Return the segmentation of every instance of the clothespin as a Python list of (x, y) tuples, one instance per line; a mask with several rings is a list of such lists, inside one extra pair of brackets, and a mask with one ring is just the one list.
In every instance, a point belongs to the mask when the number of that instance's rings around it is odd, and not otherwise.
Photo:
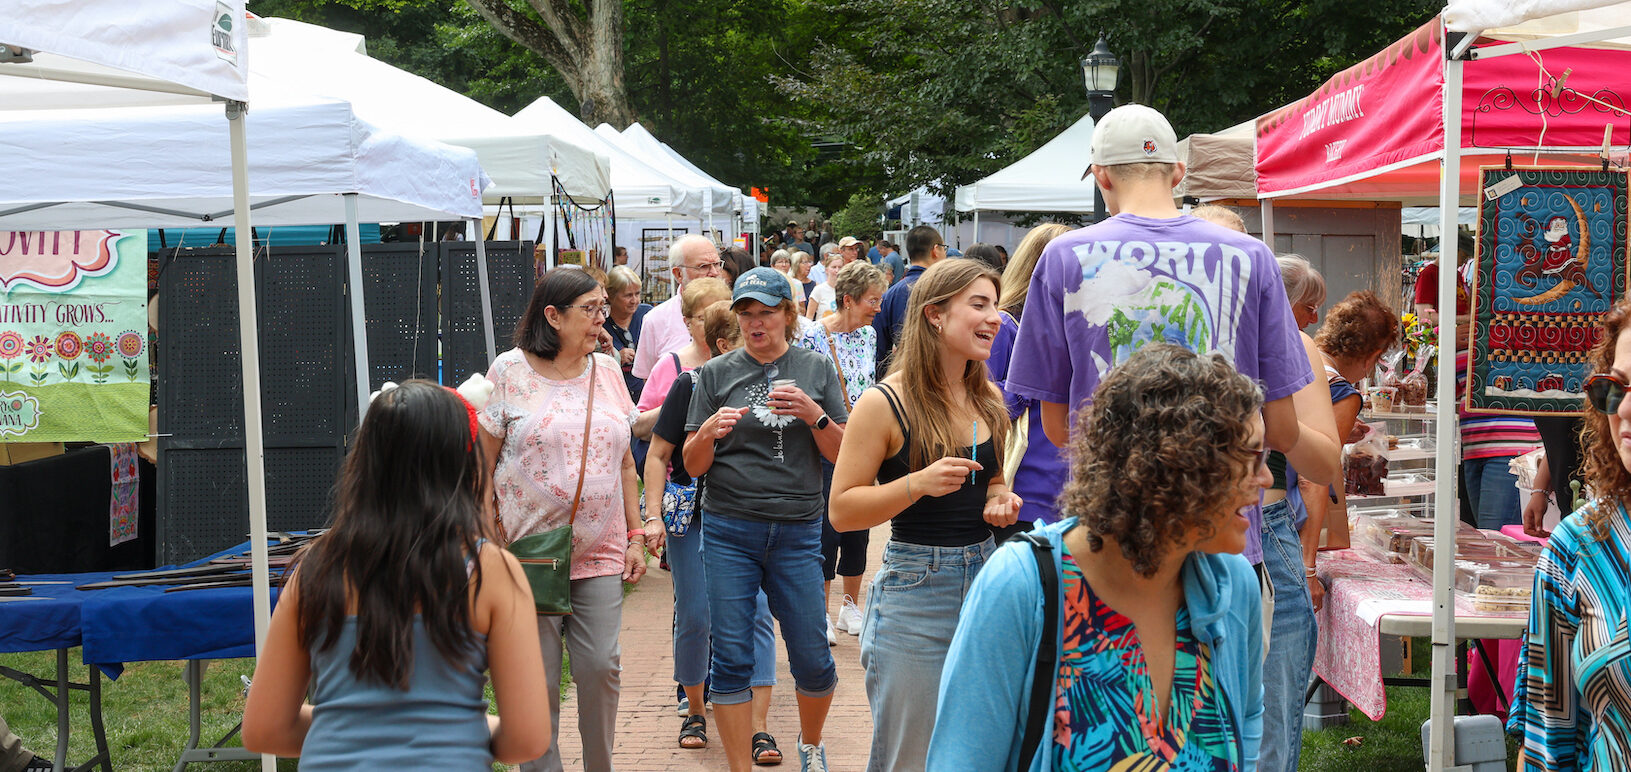
[(1505, 158), (1505, 170), (1509, 171), (1513, 170), (1512, 158), (1512, 154), (1510, 150), (1507, 150)]
[(1566, 80), (1572, 72), (1572, 68), (1568, 68), (1564, 70), (1563, 74), (1555, 79), (1549, 91), (1549, 95), (1553, 100), (1557, 100), (1560, 96), (1565, 87)]

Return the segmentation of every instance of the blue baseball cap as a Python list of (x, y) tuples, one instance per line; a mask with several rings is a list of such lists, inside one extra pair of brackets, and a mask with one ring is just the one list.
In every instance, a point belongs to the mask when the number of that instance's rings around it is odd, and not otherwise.
[(784, 275), (772, 268), (766, 267), (756, 267), (744, 273), (737, 278), (732, 291), (732, 308), (743, 300), (755, 300), (767, 306), (776, 306), (785, 300), (792, 300), (792, 292), (790, 283)]

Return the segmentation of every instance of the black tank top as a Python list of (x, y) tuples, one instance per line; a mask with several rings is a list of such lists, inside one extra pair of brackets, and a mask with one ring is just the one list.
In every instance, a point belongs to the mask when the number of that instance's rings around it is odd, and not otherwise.
[[(892, 538), (897, 541), (926, 546), (961, 547), (978, 544), (991, 536), (991, 526), (982, 518), (987, 488), (1000, 463), (992, 440), (988, 439), (977, 446), (975, 459), (984, 468), (977, 472), (973, 483), (966, 482), (957, 490), (940, 497), (923, 496), (891, 520)], [(878, 482), (886, 484), (917, 470), (910, 467), (911, 431), (897, 396), (892, 388), (881, 384), (876, 387), (885, 395), (905, 440), (897, 453), (884, 460), (879, 469)], [(958, 454), (966, 458), (970, 449), (962, 447)]]

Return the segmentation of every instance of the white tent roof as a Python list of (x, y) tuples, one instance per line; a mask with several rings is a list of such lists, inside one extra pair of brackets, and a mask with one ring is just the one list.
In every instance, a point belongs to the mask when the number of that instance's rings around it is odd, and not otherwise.
[(1080, 178), (1091, 162), (1090, 143), (1094, 124), (1089, 116), (1085, 116), (1037, 150), (993, 174), (972, 184), (957, 187), (954, 204), (958, 211), (988, 210), (1030, 212), (1091, 212), (1094, 207), (1094, 182)]
[[(248, 97), (246, 50), (242, 0), (224, 3), (213, 0), (8, 0), (0, 21), (0, 43), (45, 52), (36, 56), (34, 65), (5, 65), (9, 68), (58, 70), (94, 76), (137, 73), (146, 80), (155, 78), (200, 93), (244, 102)], [(4, 104), (8, 109), (20, 106), (9, 98)]]
[[(1443, 14), (1446, 25), (1451, 31), (1480, 33), (1483, 37), (1516, 42), (1548, 39), (1567, 35), (1584, 34), (1586, 39), (1578, 42), (1584, 47), (1609, 48), (1631, 48), (1631, 39), (1620, 29), (1631, 25), (1631, 3), (1614, 0), (1449, 0)], [(1619, 37), (1607, 38), (1601, 33), (1619, 30)]]
[(519, 127), (544, 127), (553, 134), (607, 156), (610, 161), (610, 186), (615, 195), (615, 211), (618, 218), (661, 218), (670, 213), (694, 218), (701, 214), (702, 192), (700, 188), (686, 184), (652, 166), (626, 150), (620, 145), (607, 140), (548, 97), (540, 97), (509, 120)]
[(662, 149), (662, 144), (638, 123), (632, 124), (621, 133), (604, 122), (595, 128), (596, 133), (608, 141), (623, 147), (626, 151), (681, 182), (704, 191), (701, 215), (729, 216), (736, 210), (734, 197), (740, 193), (735, 189), (714, 183), (680, 163)]
[(361, 39), (312, 25), (280, 19), (263, 19), (251, 23), (250, 44), (256, 54), (251, 68), (252, 84), (258, 90), (342, 99), (353, 104), (359, 116), (380, 127), (474, 149), (494, 184), (485, 194), (490, 202), (507, 196), (519, 203), (543, 203), (551, 193), (552, 173), (572, 197), (583, 204), (603, 200), (611, 189), (610, 164), (603, 154), (561, 137), (551, 127), (520, 129), (502, 113), (431, 81), (356, 52)]
[[(179, 227), (211, 221), (231, 222), (232, 194), (228, 141), (218, 106), (201, 105), (62, 110), (0, 111), (0, 157), (8, 158), (8, 174), (29, 184), (10, 186), (0, 196), (0, 230), (153, 227)], [(248, 118), (251, 199), (256, 225), (338, 223), (345, 219), (340, 193), (357, 193), (361, 222), (480, 217), (480, 191), (486, 181), (473, 151), (378, 130), (356, 117), (348, 104), (332, 101), (279, 104), (258, 99)]]
[[(748, 196), (744, 195), (739, 188), (727, 185), (701, 169), (675, 150), (665, 142), (657, 141), (658, 146), (673, 159), (714, 186), (735, 191), (735, 210), (740, 213), (746, 210), (746, 201), (751, 200)], [(626, 134), (633, 130), (635, 126), (631, 126), (623, 132)], [(642, 126), (639, 131), (649, 134)]]

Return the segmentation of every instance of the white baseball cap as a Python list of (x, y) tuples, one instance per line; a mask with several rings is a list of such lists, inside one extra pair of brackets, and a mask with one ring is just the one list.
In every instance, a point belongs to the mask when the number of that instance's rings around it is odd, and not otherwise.
[[(1109, 166), (1136, 163), (1177, 163), (1177, 137), (1169, 122), (1160, 112), (1144, 105), (1130, 104), (1112, 109), (1094, 128), (1090, 144), (1092, 165)], [(1084, 180), (1090, 172), (1090, 167), (1081, 175)]]

